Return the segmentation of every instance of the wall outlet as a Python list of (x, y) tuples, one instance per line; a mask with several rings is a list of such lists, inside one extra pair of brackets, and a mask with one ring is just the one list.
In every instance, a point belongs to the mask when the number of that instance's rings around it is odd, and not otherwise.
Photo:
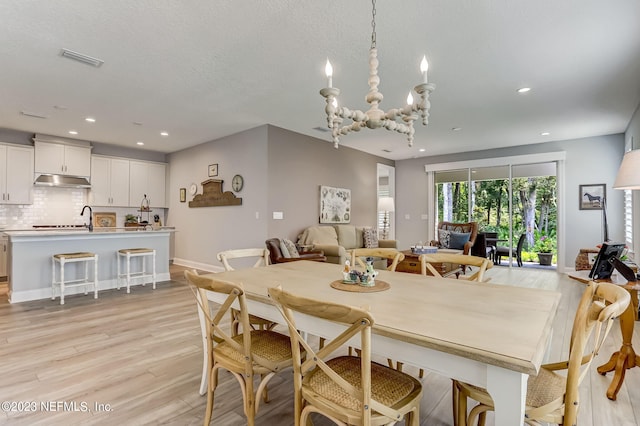
[(276, 220), (282, 220), (283, 218), (283, 212), (275, 212), (274, 210), (273, 215), (273, 219)]
[(405, 216), (404, 216), (406, 220), (410, 220), (410, 214), (405, 214)]
[(259, 216), (259, 212), (256, 211), (255, 214), (255, 218), (257, 219), (261, 218)]

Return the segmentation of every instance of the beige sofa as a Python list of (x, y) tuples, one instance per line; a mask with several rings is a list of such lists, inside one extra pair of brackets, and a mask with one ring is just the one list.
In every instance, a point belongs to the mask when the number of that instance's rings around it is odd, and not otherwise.
[[(346, 225), (322, 225), (306, 228), (298, 237), (298, 246), (312, 245), (316, 250), (322, 250), (327, 259), (327, 262), (339, 264), (344, 264), (345, 260), (349, 258), (347, 255), (348, 251), (355, 248), (361, 248), (365, 247), (363, 234), (364, 226)], [(378, 240), (379, 247), (388, 248), (396, 248), (396, 240)]]

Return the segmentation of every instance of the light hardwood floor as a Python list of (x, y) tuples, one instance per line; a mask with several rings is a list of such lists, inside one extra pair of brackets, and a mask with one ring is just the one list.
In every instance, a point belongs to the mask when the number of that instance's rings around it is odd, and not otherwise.
[[(147, 424), (198, 425), (202, 423), (207, 398), (198, 395), (202, 360), (201, 343), (194, 299), (183, 279), (180, 267), (172, 266), (172, 281), (159, 284), (154, 292), (150, 286), (133, 288), (131, 294), (113, 290), (101, 292), (98, 300), (83, 295), (67, 297), (65, 306), (49, 300), (9, 305), (6, 296), (6, 284), (0, 283), (0, 401), (36, 402), (36, 412), (0, 412), (0, 424), (21, 425), (143, 425)], [(640, 424), (640, 367), (630, 370), (615, 402), (604, 397), (610, 378), (598, 375), (594, 367), (605, 362), (622, 342), (617, 324), (582, 385), (579, 424), (583, 426), (627, 426)], [(488, 272), (492, 283), (513, 283), (520, 286), (560, 290), (563, 296), (554, 327), (549, 359), (556, 360), (568, 351), (567, 342), (582, 284), (551, 271), (494, 268)], [(421, 424), (432, 426), (452, 425), (450, 379), (428, 372), (423, 380), (424, 394), (421, 406)], [(271, 403), (261, 405), (256, 423), (263, 425), (293, 425), (291, 373), (285, 371), (269, 383)], [(215, 401), (213, 425), (245, 425), (238, 383), (229, 374), (222, 373)], [(640, 349), (640, 331), (638, 326), (634, 336), (635, 349)], [(316, 418), (316, 425), (327, 425), (332, 423)], [(408, 366), (406, 371), (417, 374), (417, 370)], [(102, 404), (102, 412), (94, 404)], [(50, 404), (48, 412), (43, 405)]]

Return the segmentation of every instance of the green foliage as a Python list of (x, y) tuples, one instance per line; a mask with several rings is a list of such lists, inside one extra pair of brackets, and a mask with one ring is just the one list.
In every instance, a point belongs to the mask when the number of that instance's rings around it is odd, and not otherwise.
[(537, 231), (537, 229), (534, 233), (535, 237), (535, 243), (533, 249), (534, 252), (539, 253), (551, 253), (555, 251), (556, 241), (555, 236), (548, 235), (543, 231)]

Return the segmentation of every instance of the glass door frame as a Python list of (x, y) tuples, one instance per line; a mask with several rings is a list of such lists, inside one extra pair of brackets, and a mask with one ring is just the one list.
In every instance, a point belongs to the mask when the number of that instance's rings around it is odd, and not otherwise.
[[(525, 155), (497, 157), (443, 163), (425, 164), (425, 170), (427, 177), (427, 205), (429, 213), (428, 240), (435, 240), (435, 229), (437, 225), (435, 187), (435, 173), (441, 171), (486, 167), (509, 166), (509, 215), (512, 215), (512, 186), (511, 182), (512, 174), (511, 166), (538, 163), (556, 162), (557, 208), (557, 271), (561, 273), (568, 271), (565, 262), (565, 205), (566, 201), (565, 192), (565, 169), (566, 151), (560, 151)], [(509, 232), (511, 241), (513, 241), (513, 231), (511, 223)]]

